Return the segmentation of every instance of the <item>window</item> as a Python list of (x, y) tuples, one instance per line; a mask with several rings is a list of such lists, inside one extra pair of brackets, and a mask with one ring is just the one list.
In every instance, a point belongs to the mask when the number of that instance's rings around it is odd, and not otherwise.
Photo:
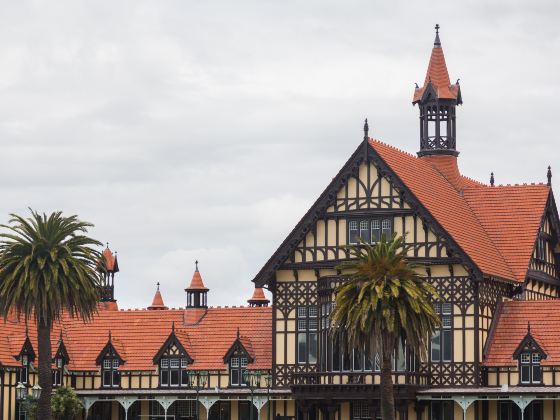
[(375, 219), (350, 220), (348, 224), (348, 244), (357, 244), (360, 237), (365, 243), (377, 243), (383, 234), (387, 240), (392, 237), (392, 219), (388, 218), (379, 218)]
[(356, 221), (350, 221), (349, 224), (349, 243), (352, 244), (357, 244), (359, 235), (358, 228), (358, 222)]
[(357, 400), (359, 401), (353, 401), (352, 404), (352, 419), (355, 420), (371, 420), (369, 405), (367, 401), (363, 401)]
[(373, 242), (377, 242), (380, 240), (381, 236), (380, 220), (372, 220), (371, 225), (371, 241)]
[(28, 355), (23, 354), (20, 359), (21, 363), (21, 367), (19, 371), (19, 375), (18, 382), (21, 382), (22, 384), (26, 384), (28, 383), (28, 379), (29, 365), (30, 363)]
[(120, 363), (119, 359), (111, 357), (104, 359), (102, 365), (102, 387), (120, 387), (120, 373), (118, 370)]
[(299, 306), (297, 312), (297, 325), (298, 331), (297, 340), (298, 338), (297, 347), (298, 363), (303, 364), (307, 363), (312, 364), (317, 364), (318, 340), (318, 310), (317, 306)]
[(55, 367), (52, 371), (53, 383), (52, 381), (53, 386), (60, 386), (62, 385), (62, 381), (64, 364), (64, 359), (60, 357), (56, 357), (54, 362), (55, 366)]
[(440, 316), (441, 322), (441, 328), (435, 331), (431, 339), (431, 361), (434, 362), (440, 362), (438, 361), (448, 362), (452, 361), (452, 313), (453, 307), (451, 303), (447, 302), (443, 303), (436, 303), (435, 305), (436, 313)]
[(540, 363), (541, 358), (541, 354), (536, 352), (525, 352), (520, 354), (520, 371), (521, 383), (526, 384), (540, 384), (542, 380), (542, 375)]
[(433, 401), (431, 404), (431, 420), (454, 420), (454, 412), (453, 407), (454, 401)]
[(247, 384), (245, 374), (248, 362), (247, 358), (238, 353), (230, 359), (230, 386), (246, 386)]
[(360, 238), (365, 242), (370, 242), (369, 231), (369, 225), (368, 221), (364, 220), (363, 219), (360, 223)]
[(160, 386), (165, 387), (171, 387), (188, 386), (189, 383), (188, 378), (188, 372), (186, 369), (188, 362), (187, 358), (173, 357), (166, 356), (160, 359)]

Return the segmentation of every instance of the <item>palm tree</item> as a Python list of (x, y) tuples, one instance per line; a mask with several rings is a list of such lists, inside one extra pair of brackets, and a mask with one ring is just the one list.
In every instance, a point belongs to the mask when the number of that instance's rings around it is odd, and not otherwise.
[(440, 321), (432, 302), (440, 299), (434, 288), (417, 274), (414, 266), (406, 261), (407, 247), (401, 237), (394, 236), (388, 240), (383, 236), (380, 241), (372, 245), (362, 241), (356, 246), (349, 246), (348, 251), (353, 258), (339, 265), (339, 269), (348, 274), (348, 280), (336, 288), (335, 307), (331, 315), (333, 337), (345, 344), (349, 352), (353, 349), (367, 349), (367, 355), (373, 363), (374, 356), (379, 354), (381, 365), (381, 382), (380, 386), (381, 412), (383, 420), (394, 420), (395, 416), (392, 375), (393, 358), (400, 345), (409, 349), (419, 356), (421, 360), (425, 360), (429, 337), (439, 325)]
[(6, 319), (14, 310), (16, 316), (34, 320), (37, 327), (39, 365), (38, 370), (39, 381), (42, 391), (38, 404), (38, 418), (42, 420), (51, 420), (52, 364), (51, 334), (53, 323), (60, 319), (63, 314), (87, 320), (95, 313), (98, 300), (98, 285), (99, 281), (98, 266), (101, 257), (100, 253), (92, 248), (102, 244), (86, 235), (92, 224), (81, 221), (76, 216), (64, 217), (61, 212), (54, 212), (49, 216), (31, 210), (31, 217), (27, 218), (12, 214), (8, 225), (0, 225), (8, 231), (0, 235), (0, 314)]

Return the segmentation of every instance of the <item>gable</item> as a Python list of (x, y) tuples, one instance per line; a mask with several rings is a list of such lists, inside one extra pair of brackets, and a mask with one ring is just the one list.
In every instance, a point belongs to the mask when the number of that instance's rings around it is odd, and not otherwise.
[[(164, 357), (175, 356), (180, 357), (187, 358), (188, 362), (192, 364), (193, 360), (188, 353), (183, 343), (179, 339), (175, 333), (174, 328), (169, 336), (160, 348), (156, 354), (153, 359), (154, 364), (158, 364), (161, 358)], [(187, 341), (184, 337), (183, 341)]]
[(554, 284), (558, 283), (560, 274), (558, 269), (560, 252), (560, 240), (558, 228), (559, 226), (558, 218), (552, 194), (551, 192), (547, 203), (547, 207), (540, 221), (536, 238), (533, 243), (533, 248), (530, 257), (529, 270), (528, 277), (537, 280), (542, 280), (546, 283)]
[[(253, 281), (260, 287), (271, 282), (274, 278), (276, 270), (294, 268), (307, 264), (333, 267), (342, 259), (349, 258), (344, 247), (348, 242), (348, 230), (347, 221), (353, 218), (366, 218), (387, 217), (391, 219), (394, 232), (405, 236), (407, 243), (413, 244), (411, 257), (446, 259), (444, 263), (463, 263), (469, 271), (476, 273), (478, 269), (470, 258), (416, 197), (369, 143), (366, 139), (357, 149), (325, 190), (255, 277)], [(441, 177), (433, 172), (429, 175)]]

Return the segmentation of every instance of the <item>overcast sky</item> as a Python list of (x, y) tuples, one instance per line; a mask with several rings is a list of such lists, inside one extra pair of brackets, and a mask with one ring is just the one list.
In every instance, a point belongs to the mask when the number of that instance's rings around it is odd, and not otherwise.
[(553, 165), (553, 183), (560, 184), (559, 112), (560, 84), (560, 3), (556, 1), (341, 1), (312, 0), (252, 1), (141, 1), (2, 1), (0, 16), (0, 138), (2, 143), (0, 221), (5, 222), (11, 212), (26, 214), (28, 206), (41, 211), (61, 210), (95, 223), (92, 235), (117, 250), (121, 269), (116, 281), (116, 295), (121, 307), (145, 307), (150, 304), (158, 281), (166, 304), (177, 308), (186, 304), (185, 292), (198, 258), (211, 305), (243, 305), (253, 290), (250, 281), (362, 140), (362, 118), (370, 118), (370, 135), (410, 152), (418, 151), (418, 110), (411, 105), (414, 82), (423, 82), (433, 41), (435, 23), (441, 24), (441, 38), (452, 82), (460, 77), (464, 104), (458, 111), (457, 141), (462, 173), (486, 183), (494, 170), (497, 183), (544, 182), (547, 164)]

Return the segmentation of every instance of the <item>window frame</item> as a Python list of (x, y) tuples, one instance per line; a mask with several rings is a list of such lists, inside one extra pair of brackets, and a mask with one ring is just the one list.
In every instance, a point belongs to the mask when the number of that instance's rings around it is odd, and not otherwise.
[(306, 306), (298, 306), (296, 312), (297, 316), (296, 323), (297, 326), (296, 355), (298, 365), (303, 365), (307, 364), (312, 365), (316, 365), (319, 361), (319, 309), (317, 305), (308, 305)]
[[(541, 366), (542, 355), (537, 351), (527, 349), (527, 350), (521, 352), (518, 359), (519, 371), (519, 383), (523, 385), (538, 385), (542, 384), (543, 375), (542, 374), (542, 364)], [(535, 372), (538, 372), (538, 379), (535, 379)], [(524, 378), (524, 372), (528, 373), (526, 378)]]
[(118, 357), (112, 356), (107, 356), (102, 360), (101, 367), (101, 384), (102, 388), (121, 388), (121, 381), (119, 368), (121, 363)]
[[(394, 223), (393, 216), (379, 216), (375, 217), (371, 217), (351, 218), (347, 220), (347, 243), (350, 245), (359, 245), (358, 238), (360, 238), (366, 243), (371, 244), (375, 244), (381, 239), (382, 235), (386, 235), (386, 239), (390, 239), (394, 232)], [(363, 235), (364, 231), (366, 235)]]
[[(453, 362), (453, 321), (454, 317), (453, 310), (453, 304), (450, 302), (436, 302), (434, 306), (436, 313), (440, 318), (441, 323), (441, 327), (435, 330), (430, 339), (430, 362), (435, 363), (449, 363)], [(434, 352), (436, 348), (434, 344), (437, 344), (438, 357), (436, 357)]]

